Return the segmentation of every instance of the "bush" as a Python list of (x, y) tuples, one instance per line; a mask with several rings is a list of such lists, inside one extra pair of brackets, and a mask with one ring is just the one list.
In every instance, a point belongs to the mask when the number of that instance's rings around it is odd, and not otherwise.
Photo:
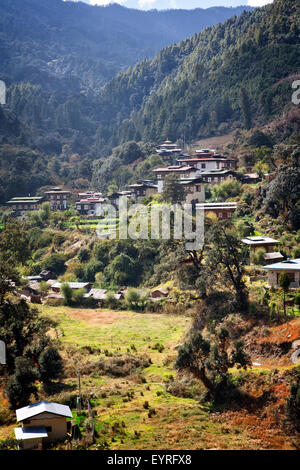
[(0, 451), (7, 450), (18, 450), (18, 441), (14, 439), (10, 438), (4, 440), (0, 440)]
[(127, 355), (123, 357), (112, 358), (106, 359), (101, 359), (96, 366), (96, 369), (99, 369), (103, 373), (115, 377), (124, 377), (130, 375), (138, 370), (149, 367), (151, 363), (151, 361), (149, 357), (145, 355), (143, 356), (135, 356)]
[(217, 200), (218, 201), (226, 201), (227, 199), (235, 197), (241, 195), (242, 191), (242, 185), (239, 181), (235, 180), (231, 180), (229, 181), (225, 181), (222, 183), (213, 187), (211, 190), (212, 195), (213, 199)]
[(65, 305), (70, 306), (72, 305), (73, 297), (73, 291), (67, 282), (61, 285), (61, 291), (64, 298), (64, 303)]
[(106, 298), (104, 303), (107, 309), (108, 308), (113, 309), (117, 309), (119, 305), (119, 301), (115, 298), (115, 296), (113, 292), (109, 292), (106, 294)]
[(264, 255), (266, 254), (266, 250), (262, 248), (261, 249), (257, 249), (255, 252), (251, 253), (251, 263), (252, 263), (258, 266), (265, 264), (265, 262)]

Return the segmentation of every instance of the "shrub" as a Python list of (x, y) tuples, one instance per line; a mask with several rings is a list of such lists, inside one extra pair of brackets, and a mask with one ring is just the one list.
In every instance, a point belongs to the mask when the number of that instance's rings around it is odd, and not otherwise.
[(101, 359), (96, 366), (96, 369), (99, 369), (103, 373), (115, 377), (124, 377), (133, 373), (140, 369), (146, 368), (150, 366), (151, 362), (149, 357), (145, 355), (143, 356), (133, 356), (127, 355), (123, 357), (112, 358), (108, 359)]
[(61, 291), (64, 298), (64, 304), (68, 306), (71, 306), (72, 304), (73, 295), (73, 291), (71, 287), (70, 287), (68, 283), (64, 283), (61, 287)]
[(229, 198), (235, 197), (241, 195), (242, 189), (242, 184), (236, 180), (233, 180), (229, 181), (225, 181), (222, 183), (213, 187), (211, 190), (212, 195), (213, 199), (217, 200), (218, 201), (225, 201)]
[(262, 265), (265, 263), (264, 255), (266, 254), (266, 250), (265, 250), (262, 248), (257, 250), (253, 253), (251, 253), (251, 263), (261, 266)]
[(18, 441), (14, 439), (10, 438), (4, 440), (0, 440), (0, 451), (7, 450), (18, 450)]

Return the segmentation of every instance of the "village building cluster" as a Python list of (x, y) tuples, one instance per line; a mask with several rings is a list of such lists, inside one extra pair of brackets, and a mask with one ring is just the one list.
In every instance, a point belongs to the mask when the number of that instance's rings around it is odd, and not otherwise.
[[(30, 196), (14, 197), (6, 203), (12, 210), (11, 214), (20, 220), (24, 220), (29, 212), (39, 210), (43, 202), (48, 201), (52, 211), (66, 211), (69, 207), (70, 198), (78, 197), (75, 203), (77, 214), (91, 218), (101, 218), (104, 214), (104, 204), (109, 203), (118, 208), (121, 197), (126, 197), (133, 202), (141, 203), (155, 195), (163, 192), (166, 179), (168, 175), (175, 175), (180, 185), (184, 186), (185, 204), (191, 204), (198, 209), (203, 210), (206, 215), (214, 214), (218, 220), (231, 220), (233, 215), (237, 208), (237, 202), (219, 202), (211, 203), (205, 201), (205, 185), (216, 185), (226, 181), (237, 179), (237, 160), (220, 154), (214, 149), (207, 148), (199, 149), (187, 154), (175, 143), (167, 140), (156, 148), (157, 153), (167, 165), (152, 169), (154, 179), (137, 181), (136, 183), (128, 185), (125, 189), (117, 191), (104, 197), (101, 192), (87, 191), (76, 194), (68, 189), (57, 187), (48, 190), (41, 196)], [(299, 287), (299, 260), (285, 260), (279, 250), (279, 241), (266, 237), (250, 237), (243, 238), (242, 242), (249, 248), (249, 257), (259, 249), (265, 249), (264, 258), (266, 265), (261, 268), (268, 273), (268, 284), (278, 288), (279, 275), (283, 270), (289, 272), (291, 279), (291, 287)], [(51, 285), (51, 292), (48, 297), (62, 299), (59, 282), (51, 277), (51, 273), (43, 272), (38, 276), (27, 278), (29, 291), (22, 293), (34, 299), (38, 299), (39, 293), (38, 284), (43, 280)], [(85, 297), (101, 301), (106, 299), (106, 291), (94, 289), (88, 283), (68, 283), (72, 289), (86, 289)], [(259, 175), (255, 173), (241, 175), (241, 182), (249, 184), (256, 184), (260, 179)], [(119, 292), (115, 294), (117, 300), (124, 298), (123, 293)]]

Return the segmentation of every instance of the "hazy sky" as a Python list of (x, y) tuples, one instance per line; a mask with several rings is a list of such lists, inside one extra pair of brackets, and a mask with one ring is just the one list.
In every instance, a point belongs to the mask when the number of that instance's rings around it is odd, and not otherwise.
[[(227, 7), (232, 6), (234, 7), (242, 5), (248, 5), (256, 7), (265, 5), (272, 2), (274, 0), (113, 0), (115, 1), (107, 0), (80, 0), (93, 5), (107, 5), (110, 3), (118, 3), (127, 7), (131, 8), (135, 8), (142, 9), (146, 10), (154, 8), (159, 9), (180, 8), (185, 9), (202, 8), (206, 8), (214, 6), (225, 6)], [(80, 1), (78, 0), (64, 0), (67, 1)]]

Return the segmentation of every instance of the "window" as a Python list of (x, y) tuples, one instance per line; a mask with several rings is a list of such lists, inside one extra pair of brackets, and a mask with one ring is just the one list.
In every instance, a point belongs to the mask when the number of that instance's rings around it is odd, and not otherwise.
[(196, 192), (199, 192), (200, 191), (199, 186), (200, 185), (196, 185), (195, 189), (196, 187)]
[(211, 182), (211, 177), (208, 177), (207, 181), (208, 179), (208, 182)]
[(201, 166), (202, 169), (205, 169), (206, 168), (206, 164), (204, 163), (202, 163)]

